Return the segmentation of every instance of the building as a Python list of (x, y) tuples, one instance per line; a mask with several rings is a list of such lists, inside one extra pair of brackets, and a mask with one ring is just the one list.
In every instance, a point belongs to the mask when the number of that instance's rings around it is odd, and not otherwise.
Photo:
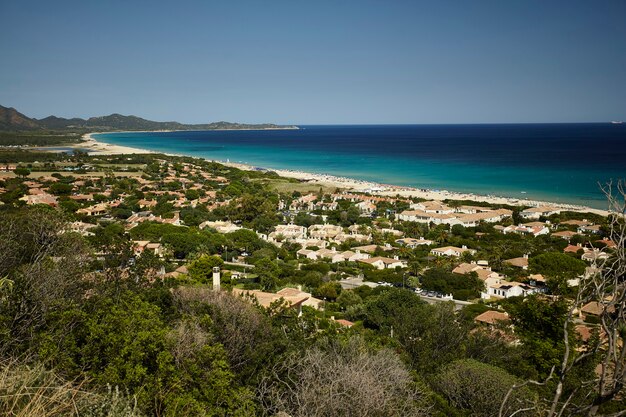
[(493, 326), (497, 325), (501, 323), (507, 323), (510, 321), (509, 317), (507, 313), (500, 312), (492, 310), (488, 310), (475, 317), (474, 321), (478, 323), (485, 324), (489, 326)]
[(492, 285), (487, 288), (487, 297), (485, 297), (481, 294), (484, 298), (494, 297), (497, 298), (508, 298), (513, 297), (520, 296), (524, 297), (531, 294), (539, 292), (537, 288), (532, 287), (529, 285), (513, 281), (513, 282), (502, 281), (500, 284)]
[(478, 278), (484, 282), (486, 287), (493, 285), (497, 285), (501, 283), (503, 278), (501, 275), (494, 271), (492, 271), (490, 267), (486, 266), (479, 265), (473, 262), (471, 263), (463, 263), (454, 268), (452, 272), (456, 274), (465, 275), (474, 272), (477, 274)]
[(209, 228), (213, 229), (220, 233), (230, 233), (242, 229), (242, 228), (229, 221), (206, 221), (199, 224), (199, 229)]
[(428, 246), (433, 244), (434, 242), (430, 240), (424, 239), (422, 236), (418, 239), (413, 238), (409, 238), (397, 239), (395, 242), (403, 246), (413, 249), (419, 246), (423, 246), (424, 245)]
[(399, 259), (397, 257), (393, 258), (382, 257), (374, 257), (367, 259), (361, 259), (357, 261), (370, 265), (371, 265), (380, 270), (386, 269), (403, 268), (407, 267), (407, 262)]
[(512, 266), (520, 268), (527, 271), (529, 263), (528, 259), (528, 254), (526, 254), (521, 257), (516, 258), (512, 258), (504, 261), (505, 264)]
[(274, 231), (267, 236), (270, 241), (279, 241), (284, 239), (287, 240), (302, 239), (306, 238), (307, 234), (307, 228), (293, 224), (287, 225), (277, 225)]
[(286, 302), (289, 308), (297, 309), (299, 315), (302, 315), (302, 304), (309, 298), (305, 295), (284, 295), (273, 293), (265, 292), (258, 290), (245, 290), (233, 287), (232, 292), (234, 295), (238, 295), (245, 299), (256, 300), (263, 308), (269, 308), (273, 303), (282, 301)]
[(465, 253), (468, 253), (472, 255), (476, 254), (477, 251), (473, 249), (468, 249), (464, 244), (461, 248), (450, 246), (435, 248), (430, 251), (430, 253), (436, 256), (450, 256), (459, 257)]
[(523, 210), (520, 214), (520, 216), (526, 219), (538, 219), (543, 216), (543, 218), (554, 214), (560, 214), (561, 210), (557, 208), (549, 206), (541, 206), (537, 207), (533, 207)]

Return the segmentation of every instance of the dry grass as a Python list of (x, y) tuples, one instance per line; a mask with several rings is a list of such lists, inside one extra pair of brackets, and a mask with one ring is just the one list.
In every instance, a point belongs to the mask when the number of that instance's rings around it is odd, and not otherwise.
[(0, 363), (0, 415), (8, 417), (49, 417), (58, 416), (105, 417), (139, 417), (136, 407), (121, 396), (118, 390), (109, 390), (109, 394), (104, 396), (91, 392), (86, 389), (84, 381), (79, 383), (65, 381), (53, 372), (45, 369), (42, 365), (29, 366), (16, 360), (5, 360)]

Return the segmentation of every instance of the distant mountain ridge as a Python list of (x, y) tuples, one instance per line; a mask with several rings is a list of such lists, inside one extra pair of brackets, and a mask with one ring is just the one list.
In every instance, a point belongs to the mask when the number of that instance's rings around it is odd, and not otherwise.
[(53, 116), (40, 119), (30, 118), (12, 108), (0, 105), (0, 130), (11, 130), (15, 131), (30, 130), (53, 130), (80, 129), (97, 131), (114, 130), (146, 130), (150, 131), (159, 130), (206, 130), (229, 129), (297, 129), (297, 126), (285, 126), (267, 123), (261, 124), (246, 124), (221, 121), (204, 124), (183, 124), (175, 121), (167, 122), (158, 122), (131, 115), (127, 116), (115, 113), (107, 116), (93, 117), (88, 119), (74, 118), (69, 119)]

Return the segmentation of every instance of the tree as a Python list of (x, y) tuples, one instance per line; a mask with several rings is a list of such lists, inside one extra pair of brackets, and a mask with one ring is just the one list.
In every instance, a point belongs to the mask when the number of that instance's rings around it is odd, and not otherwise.
[(280, 269), (277, 264), (273, 261), (266, 258), (262, 258), (255, 263), (255, 272), (259, 277), (260, 282), (261, 286), (264, 290), (271, 290), (275, 288), (278, 284), (278, 278), (280, 273)]
[(345, 310), (353, 306), (364, 303), (362, 299), (356, 292), (347, 290), (347, 291), (343, 290), (336, 299), (342, 309)]
[(31, 172), (29, 169), (22, 167), (18, 167), (14, 170), (14, 174), (19, 177), (23, 179), (29, 176)]
[(314, 292), (314, 296), (318, 298), (322, 298), (327, 300), (334, 301), (338, 297), (342, 290), (341, 285), (337, 282), (330, 281), (332, 282), (327, 282), (319, 286)]
[[(538, 381), (528, 380), (511, 388), (511, 394), (527, 385), (535, 385), (544, 387), (543, 406), (536, 411), (548, 417), (561, 416), (626, 416), (626, 405), (623, 397), (626, 389), (626, 325), (626, 290), (624, 286), (624, 277), (626, 273), (626, 184), (622, 179), (614, 183), (610, 182), (601, 187), (607, 198), (610, 212), (608, 231), (608, 237), (616, 243), (612, 257), (607, 260), (596, 260), (592, 265), (596, 272), (587, 273), (582, 276), (574, 300), (568, 303), (564, 319), (559, 322), (561, 329), (559, 336), (563, 347), (559, 360), (554, 364), (550, 373), (545, 379)], [(590, 303), (595, 304), (600, 312), (599, 327), (591, 338), (581, 346), (575, 342), (575, 318), (581, 308)]]
[(47, 207), (43, 207), (0, 216), (0, 277), (11, 280), (11, 289), (6, 298), (0, 301), (0, 353), (4, 350), (25, 350), (29, 345), (34, 335), (47, 325), (50, 315), (63, 311), (66, 306), (77, 303), (83, 296), (85, 284), (82, 277), (89, 263), (89, 251), (82, 237), (72, 233), (62, 233), (66, 228), (66, 223), (59, 213)]
[(212, 320), (212, 328), (217, 339), (224, 347), (230, 363), (240, 381), (244, 382), (249, 379), (258, 377), (259, 369), (271, 359), (276, 353), (277, 346), (281, 341), (264, 314), (244, 299), (227, 292), (215, 292), (207, 288), (189, 287), (179, 287), (173, 291), (178, 311), (194, 317), (200, 317), (208, 313)]
[[(462, 359), (449, 364), (435, 376), (435, 388), (442, 393), (454, 408), (464, 410), (473, 417), (490, 417), (498, 414), (501, 405), (511, 386), (517, 383), (521, 382), (501, 368), (479, 362), (472, 359)], [(531, 408), (535, 402), (534, 394), (528, 389), (516, 391), (515, 398), (509, 398), (508, 408), (504, 410), (507, 416), (521, 408)], [(535, 416), (534, 409), (515, 414), (519, 416)]]
[(360, 338), (351, 338), (345, 342), (327, 340), (316, 346), (300, 352), (289, 353), (272, 367), (264, 376), (257, 389), (257, 397), (263, 407), (264, 415), (276, 415), (281, 412), (294, 417), (351, 416), (419, 416), (426, 415), (426, 409), (421, 406), (425, 396), (412, 379), (410, 374), (396, 354), (387, 349), (372, 351)]
[(216, 256), (202, 255), (189, 264), (188, 268), (189, 276), (198, 282), (203, 283), (208, 283), (212, 282), (212, 275), (214, 267), (221, 267), (224, 263), (222, 259)]
[(549, 279), (549, 283), (554, 292), (558, 292), (562, 293), (565, 289), (567, 280), (575, 278), (583, 274), (587, 266), (584, 261), (563, 253), (553, 252), (549, 252), (530, 258), (529, 263), (531, 272), (544, 275)]

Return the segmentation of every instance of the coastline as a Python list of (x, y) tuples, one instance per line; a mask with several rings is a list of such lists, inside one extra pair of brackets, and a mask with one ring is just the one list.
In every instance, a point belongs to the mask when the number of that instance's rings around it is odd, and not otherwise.
[[(319, 174), (301, 171), (283, 169), (263, 168), (275, 172), (281, 177), (292, 178), (331, 187), (340, 188), (347, 191), (366, 192), (381, 196), (391, 196), (414, 197), (440, 201), (448, 199), (459, 200), (465, 200), (495, 204), (505, 204), (513, 206), (550, 206), (572, 211), (591, 213), (605, 216), (609, 215), (609, 211), (578, 205), (508, 197), (438, 190), (422, 189), (384, 184), (344, 177), (340, 177), (328, 174)], [(150, 154), (161, 153), (149, 150), (105, 143), (97, 140), (92, 135), (108, 132), (94, 132), (83, 135), (84, 142), (74, 144), (70, 147), (87, 149), (90, 155)], [(224, 165), (244, 170), (254, 170), (259, 168), (252, 165), (218, 160), (213, 160)], [(172, 156), (183, 156), (185, 155), (166, 153)]]

